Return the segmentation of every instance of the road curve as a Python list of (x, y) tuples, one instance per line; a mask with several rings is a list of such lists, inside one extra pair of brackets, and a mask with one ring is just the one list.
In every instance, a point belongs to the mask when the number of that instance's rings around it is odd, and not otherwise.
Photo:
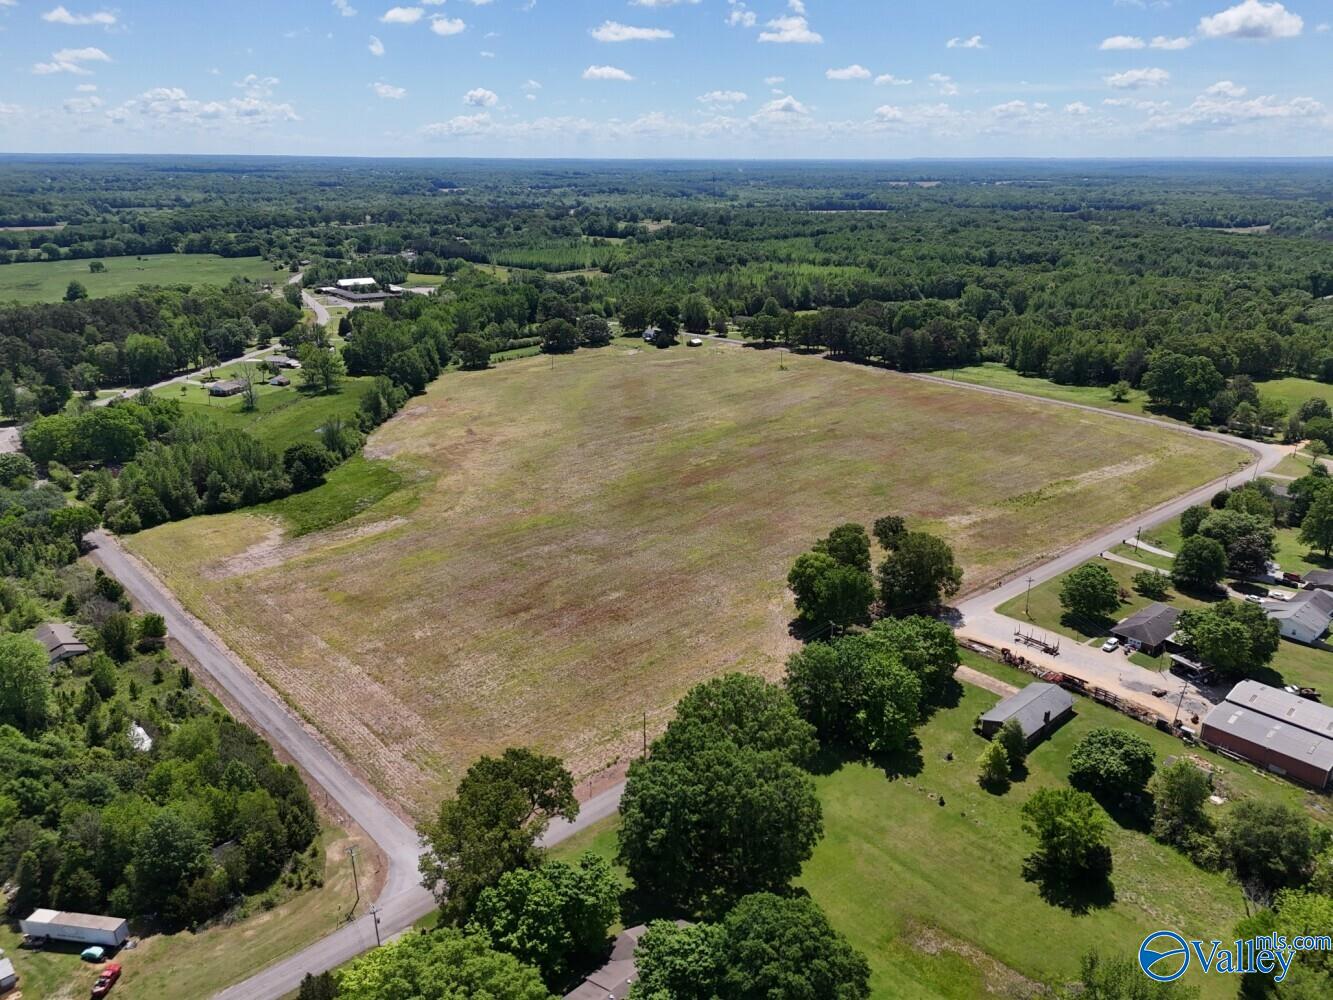
[[(98, 530), (88, 537), (96, 547), (93, 558), (124, 585), (140, 607), (163, 614), (170, 634), (266, 737), (284, 750), (327, 795), (376, 842), (387, 858), (388, 876), (378, 900), (381, 937), (388, 937), (411, 926), (435, 906), (432, 896), (419, 884), (418, 863), (420, 847), (416, 832), (384, 804), (332, 751), (288, 709), (282, 699), (208, 628), (181, 606), (155, 574), (108, 533)], [(367, 914), (317, 942), (217, 994), (218, 1000), (276, 1000), (297, 988), (304, 974), (334, 968), (375, 945), (374, 919)], [(585, 802), (577, 821), (553, 823), (543, 842), (556, 844), (615, 811), (620, 791), (619, 785)]]
[[(97, 548), (93, 558), (124, 584), (139, 606), (162, 613), (170, 633), (219, 687), (225, 691), (246, 718), (292, 758), (385, 853), (389, 873), (377, 902), (380, 938), (387, 938), (406, 929), (435, 906), (432, 897), (418, 882), (419, 841), (415, 833), (301, 721), (289, 710), (284, 701), (205, 625), (184, 609), (151, 569), (126, 551), (114, 537), (99, 529), (88, 537)], [(375, 945), (374, 919), (368, 914), (215, 995), (218, 1000), (276, 1000), (297, 989), (303, 976), (335, 968)], [(1008, 583), (964, 600), (958, 608), (965, 615), (984, 620), (996, 605), (1023, 591), (1028, 575), (1038, 581), (1050, 578), (1118, 543), (1136, 525), (1168, 517), (1212, 495), (1221, 479), (1118, 525), (1022, 573)], [(933, 381), (958, 388), (1007, 396), (1034, 403), (1073, 407), (1113, 418), (1135, 420), (1240, 446), (1254, 454), (1258, 472), (1268, 471), (1291, 450), (1194, 429), (1173, 422), (924, 375), (885, 374)], [(554, 822), (541, 843), (555, 845), (616, 811), (624, 787), (622, 782), (585, 802), (575, 823)], [(328, 311), (303, 292), (320, 323), (328, 322)], [(744, 343), (726, 338), (709, 338), (732, 344)]]

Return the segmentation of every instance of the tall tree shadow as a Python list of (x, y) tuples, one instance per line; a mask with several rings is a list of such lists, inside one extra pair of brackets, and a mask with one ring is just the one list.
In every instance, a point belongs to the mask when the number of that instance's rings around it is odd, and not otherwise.
[(1115, 902), (1115, 888), (1110, 878), (1111, 860), (1109, 848), (1105, 848), (1105, 859), (1090, 869), (1070, 869), (1054, 864), (1039, 850), (1023, 860), (1023, 879), (1036, 885), (1043, 900), (1075, 915), (1085, 915), (1093, 910), (1107, 908)]

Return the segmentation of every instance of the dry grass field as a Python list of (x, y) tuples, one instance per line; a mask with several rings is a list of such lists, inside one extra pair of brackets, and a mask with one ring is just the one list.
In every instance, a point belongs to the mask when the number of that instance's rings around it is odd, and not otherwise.
[(370, 439), (367, 457), (391, 464), (406, 486), (336, 527), (293, 538), (277, 515), (233, 514), (164, 526), (130, 539), (132, 548), (156, 566), (189, 607), (213, 626), (388, 793), (419, 814), (481, 753), (523, 743), (563, 755), (577, 773), (590, 773), (637, 749), (643, 712), (654, 731), (690, 684), (730, 669), (777, 675), (791, 647), (785, 575), (793, 557), (836, 524), (896, 512), (952, 541), (972, 588), (1238, 465), (1239, 451), (1182, 434), (1042, 403), (1004, 399), (850, 365), (711, 344), (662, 352), (614, 346), (569, 357), (520, 359), (484, 373), (449, 373)]

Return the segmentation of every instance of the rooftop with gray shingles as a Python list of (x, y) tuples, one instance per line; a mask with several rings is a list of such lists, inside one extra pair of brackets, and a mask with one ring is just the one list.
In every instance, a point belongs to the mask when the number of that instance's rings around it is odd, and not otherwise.
[(1056, 685), (1043, 682), (1034, 682), (999, 703), (981, 716), (981, 721), (1002, 725), (1011, 718), (1018, 720), (1025, 736), (1030, 737), (1041, 730), (1048, 721), (1059, 718), (1073, 708), (1073, 695)]

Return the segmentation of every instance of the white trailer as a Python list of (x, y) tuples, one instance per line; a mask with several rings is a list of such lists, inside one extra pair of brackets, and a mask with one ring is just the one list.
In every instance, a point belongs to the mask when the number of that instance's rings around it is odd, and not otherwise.
[(28, 918), (20, 920), (20, 929), (28, 938), (64, 941), (118, 948), (129, 938), (129, 926), (126, 918), (57, 911), (50, 909), (37, 909)]

